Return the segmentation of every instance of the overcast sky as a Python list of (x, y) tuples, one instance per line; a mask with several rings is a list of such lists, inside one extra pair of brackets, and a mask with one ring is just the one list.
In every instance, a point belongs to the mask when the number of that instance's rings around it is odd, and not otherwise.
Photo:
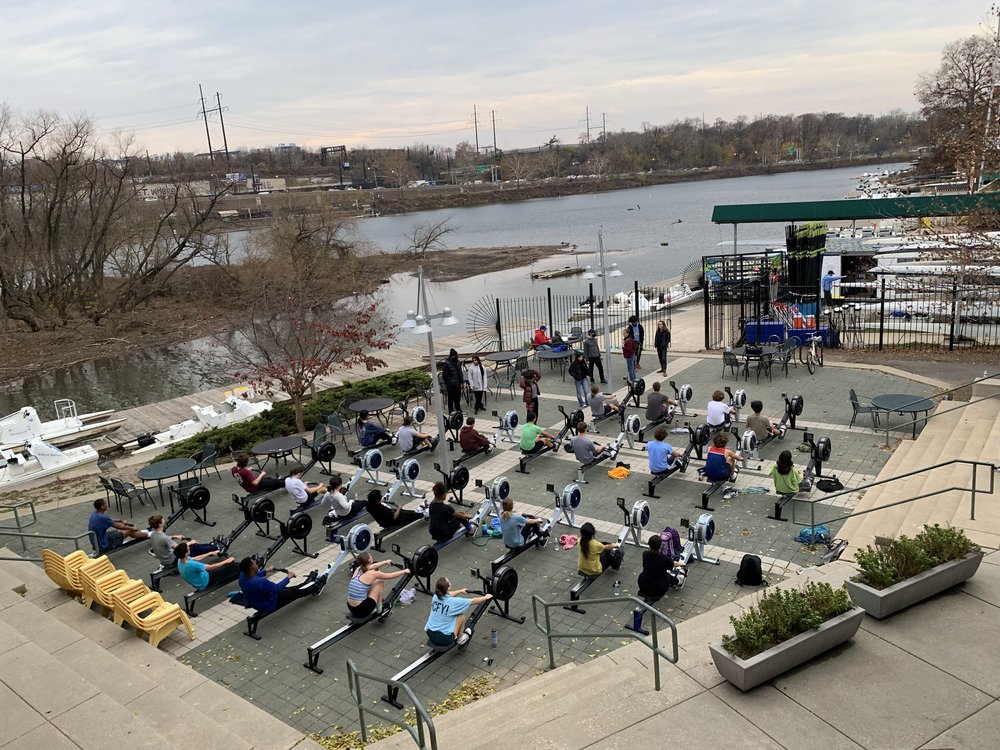
[(103, 131), (127, 128), (152, 152), (206, 150), (204, 127), (197, 117), (199, 82), (209, 97), (221, 92), (230, 148), (292, 142), (302, 145), (392, 146), (422, 143), (448, 145), (473, 138), (473, 105), (479, 107), (481, 144), (492, 143), (490, 110), (496, 110), (498, 148), (539, 145), (555, 134), (566, 143), (579, 139), (588, 105), (593, 129), (606, 112), (608, 130), (633, 129), (689, 117), (712, 119), (772, 113), (915, 111), (913, 88), (918, 74), (936, 68), (942, 46), (964, 35), (987, 32), (989, 3), (984, 0), (828, 0), (700, 3), (652, 0), (458, 2), (447, 0), (342, 3), (301, 0), (175, 0), (164, 2), (0, 0), (0, 99), (20, 111), (45, 109), (94, 115)]

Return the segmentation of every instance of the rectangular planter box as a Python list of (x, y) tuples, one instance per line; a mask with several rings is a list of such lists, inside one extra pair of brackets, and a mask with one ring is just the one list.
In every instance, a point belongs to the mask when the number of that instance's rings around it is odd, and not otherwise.
[(874, 618), (881, 619), (950, 588), (970, 578), (976, 573), (983, 557), (983, 552), (974, 552), (961, 559), (945, 563), (880, 591), (862, 583), (848, 580), (846, 584), (852, 600)]
[(720, 645), (709, 645), (715, 665), (722, 676), (741, 691), (747, 691), (851, 639), (859, 629), (864, 616), (864, 610), (858, 606), (822, 624), (819, 628), (798, 635), (760, 654), (745, 660), (733, 656)]

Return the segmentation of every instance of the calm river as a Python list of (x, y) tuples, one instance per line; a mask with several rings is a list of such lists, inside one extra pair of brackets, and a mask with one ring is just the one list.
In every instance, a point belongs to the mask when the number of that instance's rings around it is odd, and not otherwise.
[[(404, 238), (416, 224), (449, 218), (456, 231), (446, 237), (449, 246), (483, 247), (529, 245), (577, 244), (577, 255), (541, 261), (532, 270), (577, 264), (594, 266), (598, 232), (602, 229), (609, 262), (616, 262), (623, 273), (618, 287), (609, 286), (609, 294), (631, 286), (634, 278), (650, 284), (680, 274), (687, 264), (709, 254), (732, 251), (718, 244), (732, 242), (732, 227), (719, 227), (710, 222), (713, 205), (747, 203), (839, 199), (855, 187), (857, 177), (872, 166), (682, 183), (593, 194), (365, 219), (359, 223), (358, 236), (390, 252), (405, 242)], [(81, 412), (141, 405), (232, 382), (224, 363), (213, 355), (211, 341), (200, 341), (123, 359), (107, 358), (27, 379), (23, 384), (0, 391), (0, 416), (30, 403), (38, 408), (43, 418), (52, 418), (50, 403), (57, 398), (73, 398)], [(461, 319), (480, 298), (544, 295), (547, 286), (555, 293), (586, 293), (588, 283), (577, 276), (544, 281), (531, 281), (528, 269), (518, 268), (455, 282), (430, 284), (432, 304), (451, 307)], [(394, 319), (401, 319), (417, 298), (414, 278), (397, 274), (385, 294), (385, 306)], [(784, 225), (741, 225), (739, 241), (770, 240), (783, 244)], [(887, 165), (890, 170), (903, 165)]]

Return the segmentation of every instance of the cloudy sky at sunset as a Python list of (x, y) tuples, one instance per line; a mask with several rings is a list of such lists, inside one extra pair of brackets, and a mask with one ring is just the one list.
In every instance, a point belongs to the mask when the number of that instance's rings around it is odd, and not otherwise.
[(672, 0), (455, 2), (442, 0), (342, 3), (301, 0), (154, 1), (2, 0), (0, 99), (19, 112), (40, 109), (92, 114), (103, 132), (126, 128), (153, 152), (205, 149), (204, 128), (197, 117), (199, 82), (210, 97), (221, 91), (230, 147), (285, 143), (386, 147), (422, 143), (448, 145), (473, 138), (473, 105), (480, 111), (480, 143), (491, 143), (490, 110), (496, 111), (499, 148), (539, 145), (555, 134), (565, 143), (578, 140), (588, 105), (593, 129), (606, 112), (608, 130), (633, 129), (690, 117), (710, 120), (765, 113), (915, 111), (913, 88), (918, 74), (936, 68), (943, 45), (971, 33), (988, 33), (989, 3), (979, 0), (780, 1), (691, 3)]

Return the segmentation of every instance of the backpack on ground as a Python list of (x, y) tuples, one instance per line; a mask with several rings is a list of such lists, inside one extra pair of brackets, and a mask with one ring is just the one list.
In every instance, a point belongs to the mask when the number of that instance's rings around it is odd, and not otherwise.
[(682, 549), (679, 531), (669, 526), (660, 531), (660, 538), (661, 542), (660, 551), (660, 555), (672, 560), (679, 559)]
[(747, 553), (743, 557), (739, 569), (736, 575), (736, 582), (741, 585), (758, 586), (764, 584), (762, 573), (762, 562), (759, 556)]
[(803, 528), (794, 541), (798, 543), (806, 544), (829, 543), (832, 537), (829, 528), (823, 525), (818, 525), (814, 527), (807, 527)]

